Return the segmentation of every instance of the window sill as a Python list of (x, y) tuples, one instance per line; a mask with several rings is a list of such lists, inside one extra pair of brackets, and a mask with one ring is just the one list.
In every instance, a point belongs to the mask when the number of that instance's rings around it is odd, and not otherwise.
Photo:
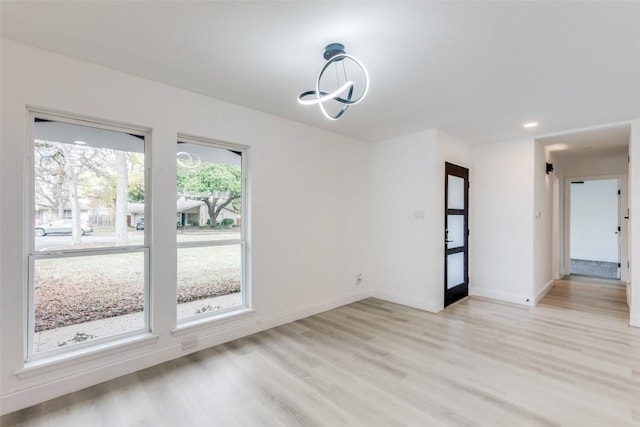
[[(171, 330), (172, 335), (176, 337), (181, 336), (200, 330), (215, 327), (219, 327), (222, 329), (227, 329), (225, 326), (233, 322), (247, 318), (253, 317), (255, 314), (255, 310), (248, 308), (242, 308), (240, 309), (226, 312), (215, 315), (184, 322), (180, 324), (174, 329)], [(239, 326), (234, 323), (234, 327)]]
[(154, 344), (158, 341), (159, 335), (151, 333), (142, 334), (116, 340), (66, 353), (31, 361), (26, 362), (23, 368), (12, 373), (20, 379), (30, 378), (36, 376), (59, 370), (64, 368), (104, 357), (109, 355), (144, 346)]

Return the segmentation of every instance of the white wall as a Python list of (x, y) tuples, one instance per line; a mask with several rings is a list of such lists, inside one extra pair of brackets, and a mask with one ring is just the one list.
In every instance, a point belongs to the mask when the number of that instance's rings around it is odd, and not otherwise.
[[(637, 191), (640, 187), (640, 120), (635, 120), (632, 124), (631, 131), (630, 144), (629, 185), (630, 189), (633, 188), (636, 193), (632, 195), (630, 202), (630, 245), (629, 256), (631, 268), (630, 274), (628, 279), (631, 283), (630, 314), (630, 324), (634, 326), (640, 327), (640, 285), (637, 279), (634, 283), (632, 276), (634, 271), (640, 270), (640, 228), (636, 215), (640, 215), (640, 196)], [(635, 276), (639, 276), (636, 272)]]
[(620, 184), (618, 179), (605, 179), (601, 180), (588, 180), (581, 184), (571, 184), (571, 212), (570, 216), (571, 230), (570, 255), (572, 259), (611, 262), (619, 263), (618, 250), (618, 236), (616, 232), (619, 220), (618, 191)]
[(373, 144), (372, 171), (372, 232), (376, 240), (372, 269), (371, 291), (374, 296), (434, 312), (442, 309), (444, 304), (444, 165), (446, 161), (465, 167), (469, 167), (469, 146), (437, 129), (383, 141)]
[(527, 139), (476, 145), (471, 147), (472, 162), (470, 184), (471, 229), (470, 234), (470, 294), (530, 305), (534, 304), (534, 243), (533, 239), (534, 221), (534, 140)]
[(442, 185), (442, 194), (443, 196), (440, 201), (442, 209), (442, 215), (444, 219), (444, 191), (445, 169), (445, 162), (451, 163), (468, 168), (471, 166), (471, 146), (464, 142), (456, 139), (441, 130), (437, 130), (437, 149), (438, 161), (440, 164), (440, 174)]
[[(191, 331), (199, 337), (200, 349), (364, 297), (366, 285), (356, 285), (356, 274), (363, 273), (366, 281), (371, 276), (365, 268), (370, 259), (370, 146), (365, 143), (98, 66), (2, 39), (1, 66), (2, 113), (0, 189), (2, 193), (0, 318), (2, 358), (0, 366), (0, 407), (4, 413), (183, 355), (179, 337), (173, 336), (175, 301), (175, 153), (177, 132), (250, 146), (248, 157), (249, 165), (252, 274), (254, 315), (235, 321)], [(33, 223), (23, 212), (27, 191), (24, 172), (26, 159), (25, 138), (27, 105), (146, 127), (152, 130), (151, 146), (152, 188), (152, 236), (153, 326), (158, 338), (154, 343), (133, 348), (125, 347), (116, 354), (58, 364), (56, 368), (15, 375), (23, 366), (24, 354), (26, 281), (24, 229)], [(291, 214), (283, 217), (281, 209), (274, 209), (274, 203), (287, 205)]]
[(570, 159), (563, 162), (564, 174), (567, 177), (601, 176), (606, 175), (627, 174), (628, 168), (628, 160), (626, 154), (619, 155), (581, 158)]
[(538, 302), (553, 285), (553, 265), (552, 261), (553, 247), (553, 206), (554, 174), (546, 172), (546, 162), (553, 163), (551, 157), (541, 142), (536, 141), (534, 147), (533, 170), (534, 189), (533, 240), (534, 247), (533, 252), (534, 256), (533, 263), (533, 287), (534, 303)]
[(439, 278), (437, 271), (442, 268), (438, 247), (433, 243), (440, 239), (441, 234), (438, 226), (441, 215), (432, 205), (437, 202), (442, 190), (437, 187), (437, 131), (428, 131), (374, 143), (372, 153), (372, 192), (371, 209), (372, 231), (376, 240), (373, 256), (371, 290), (374, 296), (432, 311), (437, 311), (442, 308), (442, 297), (438, 298), (436, 290)]
[(551, 259), (553, 279), (556, 280), (564, 276), (565, 272), (564, 257), (563, 258), (564, 248), (564, 202), (564, 169), (562, 163), (558, 161), (553, 152), (546, 152), (547, 161), (554, 165), (554, 170), (551, 176), (552, 184), (552, 209), (551, 213), (552, 229), (552, 242)]

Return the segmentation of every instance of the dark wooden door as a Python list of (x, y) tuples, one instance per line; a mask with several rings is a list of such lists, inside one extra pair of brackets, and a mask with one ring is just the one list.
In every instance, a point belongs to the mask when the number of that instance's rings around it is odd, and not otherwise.
[(468, 239), (469, 235), (468, 228), (468, 210), (469, 169), (449, 163), (445, 163), (445, 219), (444, 242), (445, 248), (444, 303), (445, 307), (468, 295)]

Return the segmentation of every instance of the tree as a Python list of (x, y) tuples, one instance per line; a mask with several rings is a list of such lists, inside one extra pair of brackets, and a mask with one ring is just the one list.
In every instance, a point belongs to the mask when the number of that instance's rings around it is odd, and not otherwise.
[(145, 177), (144, 170), (144, 158), (138, 153), (133, 153), (129, 152), (127, 155), (127, 159), (129, 166), (128, 177), (129, 181), (128, 188), (128, 195), (129, 201), (133, 202), (144, 203), (144, 181)]
[(144, 182), (143, 160), (139, 154), (82, 145), (35, 140), (35, 178), (36, 202), (44, 207), (57, 208), (59, 218), (63, 217), (65, 205), (69, 202), (71, 209), (72, 233), (72, 245), (81, 243), (80, 198), (91, 197), (103, 200), (107, 206), (116, 206), (116, 246), (128, 245), (128, 226), (127, 222), (129, 186), (129, 165), (136, 179), (137, 193), (143, 196)]
[(81, 176), (89, 172), (95, 172), (100, 170), (100, 166), (103, 160), (99, 149), (94, 147), (80, 146), (70, 144), (56, 143), (57, 146), (64, 160), (66, 178), (68, 183), (68, 191), (71, 208), (72, 234), (72, 244), (75, 245), (81, 243), (81, 237), (82, 233), (80, 217), (80, 198), (78, 186)]
[(69, 200), (67, 178), (65, 172), (65, 168), (66, 160), (57, 145), (57, 144), (46, 141), (36, 140), (34, 153), (35, 173), (35, 198), (36, 204), (42, 207), (53, 209), (57, 211), (56, 219), (61, 219), (64, 215), (64, 207)]
[(229, 205), (240, 200), (241, 196), (242, 180), (241, 170), (239, 166), (225, 164), (203, 163), (196, 167), (186, 167), (179, 164), (177, 172), (177, 187), (184, 197), (193, 200), (199, 200), (205, 203), (207, 207), (212, 226), (216, 224), (217, 218), (222, 210)]
[(81, 244), (81, 235), (79, 182), (85, 173), (99, 171), (104, 159), (98, 148), (81, 146), (50, 141), (35, 140), (36, 170), (35, 174), (36, 180), (35, 188), (38, 193), (35, 197), (37, 201), (48, 201), (48, 204), (57, 206), (58, 212), (58, 217), (62, 217), (64, 213), (64, 207), (67, 201), (71, 204), (72, 238), (72, 244)]

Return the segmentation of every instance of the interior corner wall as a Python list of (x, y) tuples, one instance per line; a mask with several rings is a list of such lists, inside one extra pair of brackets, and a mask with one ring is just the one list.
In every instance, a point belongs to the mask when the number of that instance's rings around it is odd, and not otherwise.
[(372, 159), (372, 235), (375, 240), (370, 289), (373, 296), (434, 312), (441, 310), (444, 304), (444, 166), (446, 161), (469, 167), (469, 146), (436, 129), (373, 143)]
[(470, 226), (470, 294), (528, 305), (534, 305), (534, 214), (534, 178), (540, 172), (534, 172), (535, 145), (533, 139), (526, 139), (475, 145), (471, 147), (470, 209), (471, 215)]
[[(640, 188), (640, 118), (632, 122), (631, 129), (630, 143), (629, 183), (630, 205), (630, 233), (629, 256), (631, 268), (629, 272), (628, 282), (630, 283), (630, 325), (640, 327), (640, 284), (638, 280), (633, 281), (633, 276), (638, 276), (637, 271), (640, 271), (640, 227), (638, 217), (640, 214), (640, 194), (637, 193)], [(634, 188), (635, 194), (630, 191)]]
[(553, 264), (552, 260), (553, 248), (553, 208), (554, 173), (546, 173), (546, 163), (551, 163), (551, 156), (540, 141), (536, 141), (534, 147), (533, 175), (534, 183), (534, 211), (533, 240), (534, 244), (533, 275), (533, 304), (537, 303), (553, 285)]
[(369, 283), (371, 294), (384, 299), (434, 312), (442, 309), (443, 297), (438, 295), (437, 290), (441, 289), (438, 272), (443, 269), (443, 261), (439, 254), (439, 247), (433, 243), (441, 240), (441, 231), (437, 226), (441, 221), (441, 215), (435, 206), (443, 194), (443, 190), (438, 186), (437, 141), (436, 129), (373, 143), (372, 164), (371, 232), (375, 239), (373, 247), (372, 279)]
[[(445, 166), (445, 162), (452, 163), (469, 169), (471, 166), (471, 146), (468, 144), (453, 137), (441, 130), (437, 130), (437, 153), (438, 161), (440, 164), (443, 190), (444, 192)], [(442, 213), (444, 218), (444, 193), (441, 201)]]
[(547, 152), (548, 161), (554, 165), (553, 177), (552, 206), (552, 253), (552, 265), (553, 279), (557, 280), (563, 277), (567, 268), (564, 262), (564, 205), (564, 166), (555, 156), (553, 152)]
[[(1, 121), (0, 170), (2, 254), (0, 262), (0, 408), (3, 414), (207, 347), (367, 297), (366, 280), (372, 276), (367, 268), (370, 258), (370, 144), (96, 65), (2, 39), (1, 64)], [(24, 169), (30, 144), (25, 141), (27, 105), (151, 129), (151, 189), (160, 189), (150, 194), (151, 272), (154, 309), (151, 313), (157, 342), (77, 361), (26, 376), (16, 374), (24, 365), (27, 275), (26, 260), (28, 241), (22, 234), (34, 223), (23, 210), (29, 190)], [(249, 213), (253, 314), (240, 320), (207, 326), (193, 331), (200, 346), (183, 353), (179, 338), (170, 332), (175, 323), (175, 191), (175, 152), (178, 132), (248, 146)], [(366, 278), (360, 285), (355, 278), (360, 272)], [(397, 209), (410, 205), (404, 199)]]

